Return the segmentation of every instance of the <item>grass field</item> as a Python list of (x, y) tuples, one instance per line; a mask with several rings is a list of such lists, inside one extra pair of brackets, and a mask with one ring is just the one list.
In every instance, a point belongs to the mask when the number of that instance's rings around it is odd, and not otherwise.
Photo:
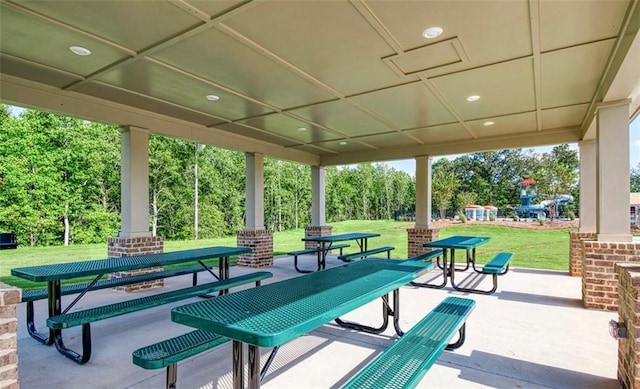
[[(504, 251), (513, 253), (512, 266), (519, 267), (561, 270), (568, 270), (569, 252), (569, 229), (539, 230), (498, 226), (487, 224), (462, 224), (441, 228), (439, 232), (440, 238), (456, 235), (471, 235), (492, 237), (490, 242), (478, 248), (477, 255), (480, 263), (484, 263), (497, 252)], [(18, 267), (106, 258), (107, 244), (100, 244), (47, 247), (20, 247), (15, 250), (0, 250), (0, 282), (23, 288), (40, 287), (44, 285), (29, 282), (10, 275), (11, 268)], [(396, 248), (392, 253), (392, 258), (407, 258), (407, 234), (406, 229), (413, 226), (413, 222), (379, 221), (360, 221), (332, 223), (333, 228), (332, 233), (337, 234), (351, 232), (376, 232), (382, 236), (369, 239), (369, 247), (392, 246)], [(304, 243), (300, 240), (304, 235), (304, 229), (274, 233), (274, 255), (282, 255), (289, 251), (304, 248)], [(236, 246), (236, 237), (190, 241), (164, 241), (165, 252), (211, 246)], [(357, 248), (351, 247), (344, 252), (354, 252)]]

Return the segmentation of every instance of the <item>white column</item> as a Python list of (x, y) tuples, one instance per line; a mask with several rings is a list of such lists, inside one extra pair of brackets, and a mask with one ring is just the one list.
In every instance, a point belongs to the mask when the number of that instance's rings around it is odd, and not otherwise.
[(580, 174), (580, 184), (579, 182), (580, 196), (579, 207), (580, 213), (579, 217), (580, 223), (580, 232), (588, 232), (592, 233), (597, 231), (597, 204), (596, 197), (597, 189), (596, 182), (597, 178), (596, 171), (596, 163), (597, 145), (595, 140), (579, 142)]
[(629, 212), (630, 187), (629, 150), (629, 99), (615, 102), (602, 104), (598, 107), (597, 114), (597, 240), (613, 242), (632, 242), (632, 237), (630, 233)]
[(130, 238), (151, 236), (149, 229), (149, 170), (148, 166), (149, 154), (149, 135), (147, 130), (130, 126), (121, 128), (121, 230), (118, 237)]
[(416, 218), (415, 229), (432, 229), (431, 216), (432, 211), (431, 200), (431, 157), (427, 156), (421, 156), (415, 158), (416, 164)]
[(264, 222), (264, 167), (263, 163), (264, 157), (262, 154), (254, 153), (245, 153), (246, 165), (246, 230), (252, 231), (265, 229)]
[(311, 166), (312, 196), (312, 205), (311, 226), (322, 226), (326, 224), (326, 207), (325, 184), (325, 180), (326, 172), (325, 167), (315, 166)]

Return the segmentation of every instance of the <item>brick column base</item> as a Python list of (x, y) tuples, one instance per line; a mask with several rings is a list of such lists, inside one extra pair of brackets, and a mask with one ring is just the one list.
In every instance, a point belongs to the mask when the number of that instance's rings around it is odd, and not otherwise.
[(408, 237), (408, 257), (412, 257), (432, 250), (429, 248), (423, 247), (423, 243), (434, 241), (439, 239), (439, 229), (424, 229), (411, 228), (407, 229)]
[[(163, 237), (147, 237), (129, 238), (113, 237), (108, 239), (108, 258), (116, 258), (148, 254), (161, 253), (164, 251), (163, 246)], [(112, 288), (112, 290), (121, 291), (127, 293), (145, 291), (162, 288), (165, 285), (163, 279), (155, 280)], [(162, 266), (131, 271), (124, 271), (109, 274), (108, 279), (127, 277), (165, 270)]]
[(569, 232), (570, 236), (569, 270), (570, 276), (575, 276), (579, 277), (582, 276), (582, 264), (583, 252), (582, 241), (587, 240), (594, 241), (596, 238), (596, 232)]
[(21, 289), (10, 286), (0, 282), (0, 388), (14, 389), (18, 389), (19, 385), (17, 341), (17, 322), (16, 307), (21, 301)]
[[(318, 226), (310, 226), (305, 226), (305, 237), (320, 236), (328, 236), (332, 234), (332, 226), (328, 225)], [(305, 249), (318, 247), (316, 242), (305, 241)]]
[(627, 329), (627, 337), (618, 339), (618, 366), (617, 375), (622, 388), (627, 389), (635, 389), (640, 388), (640, 271), (640, 265), (636, 263), (620, 263), (616, 265), (616, 272), (619, 282), (618, 290), (619, 298), (618, 303), (619, 323), (624, 323)]
[(640, 242), (618, 242), (582, 241), (584, 255), (582, 263), (582, 295), (583, 303), (586, 308), (593, 308), (614, 311), (618, 309), (618, 278), (615, 268), (616, 263), (625, 262), (634, 262), (640, 266)]
[(237, 265), (257, 268), (271, 266), (273, 265), (273, 231), (269, 230), (246, 230), (237, 232), (237, 247), (247, 247), (252, 249), (252, 253), (244, 254), (238, 256)]

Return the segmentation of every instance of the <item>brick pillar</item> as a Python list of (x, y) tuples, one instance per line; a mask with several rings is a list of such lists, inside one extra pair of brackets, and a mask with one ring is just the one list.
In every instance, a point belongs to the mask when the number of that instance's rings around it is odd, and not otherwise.
[[(143, 237), (129, 238), (113, 237), (108, 239), (108, 258), (116, 258), (148, 254), (161, 253), (164, 251), (163, 246), (163, 237)], [(161, 288), (165, 285), (163, 279), (148, 281), (140, 283), (116, 287), (111, 289), (118, 291), (122, 291), (128, 293), (144, 291)], [(126, 277), (160, 271), (164, 270), (163, 266), (129, 271), (118, 272), (109, 274), (108, 279)]]
[(0, 282), (0, 389), (18, 389), (19, 387), (17, 340), (17, 322), (16, 307), (21, 301), (21, 289), (10, 286)]
[(423, 247), (423, 243), (434, 241), (439, 239), (439, 229), (407, 228), (408, 238), (408, 257), (412, 257), (423, 253), (431, 251), (431, 248)]
[(618, 278), (615, 267), (616, 263), (625, 262), (637, 262), (640, 266), (640, 242), (614, 242), (592, 241), (582, 241), (584, 254), (582, 264), (582, 295), (583, 303), (586, 308), (593, 308), (614, 311), (618, 309)]
[(252, 249), (251, 253), (239, 255), (238, 258), (237, 265), (257, 268), (271, 266), (273, 265), (273, 231), (269, 230), (243, 230), (237, 232), (237, 247), (247, 247)]
[[(315, 226), (310, 225), (305, 227), (305, 237), (322, 236), (328, 236), (332, 234), (332, 226), (329, 225)], [(317, 247), (317, 242), (305, 241), (305, 249), (309, 248), (313, 248)]]
[(618, 292), (619, 296), (618, 309), (619, 314), (618, 323), (624, 323), (627, 329), (627, 337), (618, 339), (618, 368), (617, 375), (622, 388), (627, 389), (640, 389), (640, 265), (633, 263), (620, 263), (616, 265), (616, 271), (619, 282)]
[(569, 232), (570, 236), (569, 271), (570, 276), (575, 276), (579, 277), (582, 276), (582, 264), (583, 252), (582, 241), (587, 240), (592, 241), (596, 239), (596, 232)]

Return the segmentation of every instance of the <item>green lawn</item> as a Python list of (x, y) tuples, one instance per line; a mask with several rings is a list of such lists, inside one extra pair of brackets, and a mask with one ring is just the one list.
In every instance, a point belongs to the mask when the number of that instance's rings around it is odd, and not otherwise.
[[(485, 262), (498, 252), (505, 251), (513, 253), (512, 266), (519, 267), (561, 270), (568, 270), (569, 246), (569, 230), (541, 230), (514, 228), (492, 225), (489, 221), (485, 224), (461, 224), (440, 229), (440, 238), (456, 235), (488, 236), (492, 238), (490, 242), (478, 248), (477, 255), (480, 263)], [(48, 247), (20, 247), (15, 250), (0, 250), (0, 281), (12, 285), (23, 288), (32, 288), (40, 285), (10, 276), (10, 269), (17, 267), (105, 258), (107, 252), (106, 243), (101, 244)], [(353, 232), (370, 232), (381, 233), (380, 237), (369, 239), (369, 247), (392, 246), (396, 248), (392, 253), (392, 258), (407, 258), (407, 228), (414, 225), (410, 222), (397, 222), (396, 221), (351, 221), (332, 223), (334, 234)], [(303, 248), (305, 243), (300, 240), (304, 235), (304, 229), (274, 233), (274, 255), (280, 255), (290, 251)], [(172, 251), (218, 245), (225, 246), (236, 246), (236, 237), (191, 241), (165, 241), (165, 251)], [(351, 247), (344, 252), (354, 252), (355, 248)]]

